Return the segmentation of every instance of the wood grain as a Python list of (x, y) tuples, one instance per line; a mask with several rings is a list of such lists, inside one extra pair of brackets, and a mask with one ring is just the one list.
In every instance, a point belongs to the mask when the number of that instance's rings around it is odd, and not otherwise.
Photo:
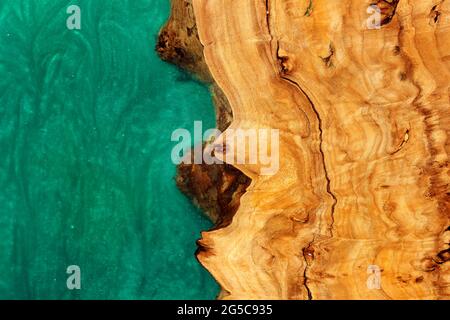
[[(222, 299), (450, 299), (449, 249), (450, 231), (449, 179), (448, 162), (450, 119), (450, 1), (424, 0), (377, 1), (345, 0), (194, 0), (193, 5), (200, 39), (204, 47), (205, 61), (214, 80), (223, 91), (233, 110), (233, 119), (230, 128), (274, 128), (280, 130), (280, 171), (274, 176), (261, 176), (259, 165), (235, 165), (252, 180), (230, 225), (203, 234), (198, 258), (222, 286)], [(382, 25), (380, 29), (367, 29), (368, 8), (372, 3), (381, 9)], [(370, 289), (367, 285), (369, 265), (377, 265), (381, 270), (381, 289)]]

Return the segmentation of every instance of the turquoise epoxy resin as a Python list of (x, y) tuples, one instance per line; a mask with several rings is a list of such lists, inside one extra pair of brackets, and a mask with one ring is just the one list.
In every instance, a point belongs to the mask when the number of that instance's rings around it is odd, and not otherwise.
[[(169, 0), (78, 0), (1, 0), (0, 8), (0, 299), (214, 299), (219, 290), (217, 284), (195, 259), (194, 253), (199, 232), (211, 226), (176, 188), (174, 181), (175, 166), (171, 161), (171, 134), (176, 128), (191, 128), (195, 120), (202, 120), (206, 127), (214, 127), (214, 114), (207, 88), (191, 79), (174, 67), (159, 60), (154, 50), (158, 31), (168, 17), (170, 6)], [(65, 270), (72, 265), (79, 266), (81, 274), (81, 289), (68, 290), (66, 282), (69, 277)], [(67, 19), (76, 11), (67, 10), (72, 4), (80, 8), (80, 25)]]

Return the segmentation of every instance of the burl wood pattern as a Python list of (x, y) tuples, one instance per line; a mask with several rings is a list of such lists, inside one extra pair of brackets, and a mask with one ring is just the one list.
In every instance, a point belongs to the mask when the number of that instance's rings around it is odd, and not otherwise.
[[(233, 110), (232, 128), (274, 128), (280, 130), (280, 170), (274, 176), (261, 176), (259, 165), (237, 165), (252, 181), (232, 222), (227, 227), (203, 233), (198, 258), (223, 287), (221, 298), (230, 299), (449, 299), (450, 287), (449, 259), (450, 221), (448, 157), (450, 121), (450, 1), (430, 0), (369, 1), (353, 0), (193, 0), (194, 11), (207, 65), (215, 81), (225, 94)], [(369, 5), (380, 7), (381, 24), (379, 29), (368, 29)], [(378, 290), (366, 285), (371, 266), (379, 266), (382, 286)]]

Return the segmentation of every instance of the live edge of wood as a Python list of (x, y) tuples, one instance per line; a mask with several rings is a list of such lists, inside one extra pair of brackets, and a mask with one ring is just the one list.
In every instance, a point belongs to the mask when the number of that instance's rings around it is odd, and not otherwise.
[[(280, 130), (280, 170), (274, 176), (262, 176), (257, 165), (233, 165), (251, 179), (251, 185), (239, 194), (240, 206), (227, 224), (202, 234), (198, 259), (222, 286), (222, 299), (450, 299), (450, 198), (448, 166), (450, 119), (450, 1), (443, 0), (303, 0), (200, 0), (186, 1), (174, 0), (172, 4), (192, 9), (193, 24), (201, 43), (196, 44), (203, 77), (221, 91), (233, 117), (223, 126), (231, 128), (274, 128)], [(380, 9), (380, 28), (368, 28), (368, 21), (373, 13), (373, 5)], [(378, 267), (381, 287), (373, 288), (366, 282)]]

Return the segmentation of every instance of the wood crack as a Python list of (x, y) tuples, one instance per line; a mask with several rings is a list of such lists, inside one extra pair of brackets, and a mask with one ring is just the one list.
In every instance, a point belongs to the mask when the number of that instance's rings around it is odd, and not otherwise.
[[(322, 148), (323, 142), (322, 122), (319, 114), (311, 100), (306, 94), (300, 87), (297, 83), (286, 77), (283, 74), (285, 70), (283, 72), (285, 59), (279, 55), (279, 40), (276, 40), (277, 47), (275, 52), (277, 61), (281, 61), (281, 65), (282, 71), (278, 74), (282, 79), (292, 84), (298, 88), (304, 95), (310, 103), (313, 110), (316, 115), (318, 120), (319, 132), (319, 147), (323, 163), (323, 166), (327, 183), (327, 191), (333, 199), (333, 204), (331, 210), (331, 223), (329, 227), (330, 233), (332, 238), (332, 230), (334, 222), (334, 212), (337, 201), (336, 196), (331, 192), (330, 185), (330, 180), (327, 171), (325, 163), (325, 158), (324, 153)], [(315, 239), (314, 235), (313, 238), (309, 244), (304, 248), (302, 250), (303, 258), (305, 262), (305, 268), (303, 274), (303, 284), (307, 292), (308, 300), (313, 300), (312, 293), (308, 285), (308, 278), (307, 274), (310, 263), (311, 257), (313, 258), (313, 255), (311, 255), (311, 247)], [(269, 0), (266, 0), (266, 18), (269, 35), (272, 40), (275, 39), (271, 32), (270, 21), (270, 4)], [(312, 6), (312, 0), (311, 3)]]
[[(332, 197), (333, 201), (331, 212), (331, 219), (332, 221), (329, 227), (331, 237), (333, 236), (332, 231), (334, 223), (334, 213), (337, 202), (337, 198), (331, 190), (331, 182), (326, 165), (325, 159), (325, 155), (323, 151), (323, 127), (322, 120), (318, 111), (315, 105), (310, 98), (297, 82), (293, 81), (289, 77), (285, 76), (283, 70), (282, 66), (279, 74), (282, 79), (290, 83), (296, 87), (306, 98), (310, 104), (312, 110), (316, 116), (318, 121), (319, 139), (319, 151), (321, 155), (324, 172), (325, 178), (327, 182), (327, 193)], [(278, 54), (279, 50), (279, 43), (277, 40), (277, 59), (280, 61), (284, 61), (287, 57), (282, 57)]]
[[(325, 159), (325, 155), (323, 149), (323, 127), (322, 120), (318, 111), (315, 105), (311, 99), (301, 87), (298, 83), (292, 80), (285, 75), (286, 67), (285, 69), (284, 65), (288, 57), (281, 57), (279, 53), (280, 47), (278, 39), (277, 41), (276, 57), (280, 66), (280, 70), (279, 74), (280, 78), (288, 82), (296, 87), (306, 98), (310, 104), (312, 110), (316, 116), (318, 122), (319, 138), (319, 151), (321, 155), (323, 168), (326, 181), (326, 185), (327, 193), (332, 197), (333, 201), (330, 214), (331, 222), (328, 228), (330, 233), (330, 237), (333, 237), (333, 229), (335, 220), (334, 216), (335, 210), (337, 203), (337, 198), (331, 190), (331, 182), (326, 165)], [(307, 275), (309, 264), (307, 255), (310, 251), (312, 245), (315, 240), (314, 236), (312, 240), (302, 251), (306, 266), (304, 272), (304, 285), (308, 293), (309, 300), (312, 300), (312, 294), (310, 289), (307, 284), (308, 279)], [(334, 49), (330, 43), (330, 48), (331, 52), (330, 59), (334, 53)], [(274, 37), (271, 35), (272, 39)]]

